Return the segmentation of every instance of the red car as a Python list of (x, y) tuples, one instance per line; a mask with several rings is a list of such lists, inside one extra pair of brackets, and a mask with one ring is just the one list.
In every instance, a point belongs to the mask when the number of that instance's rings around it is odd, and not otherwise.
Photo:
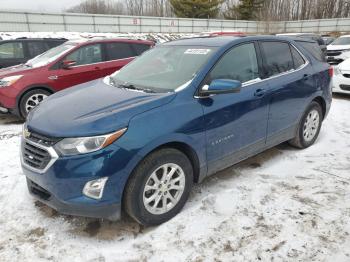
[(97, 79), (108, 75), (118, 70), (131, 61), (136, 57), (152, 47), (154, 43), (149, 41), (121, 39), (111, 39), (95, 40), (91, 39), (89, 40), (69, 41), (46, 52), (38, 56), (24, 64), (0, 70), (0, 112), (6, 113), (9, 112), (25, 118), (29, 112), (45, 98), (51, 94), (66, 88)]

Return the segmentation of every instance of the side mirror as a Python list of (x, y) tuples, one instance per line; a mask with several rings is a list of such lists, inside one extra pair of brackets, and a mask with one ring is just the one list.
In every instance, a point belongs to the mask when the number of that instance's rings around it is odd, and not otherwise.
[(62, 68), (64, 69), (68, 69), (75, 65), (76, 65), (76, 61), (70, 60), (64, 60), (62, 63)]
[(200, 96), (208, 96), (218, 94), (236, 93), (240, 92), (241, 86), (242, 88), (242, 84), (241, 82), (237, 80), (223, 79), (216, 79), (211, 82), (210, 85), (204, 85), (201, 90), (200, 92)]

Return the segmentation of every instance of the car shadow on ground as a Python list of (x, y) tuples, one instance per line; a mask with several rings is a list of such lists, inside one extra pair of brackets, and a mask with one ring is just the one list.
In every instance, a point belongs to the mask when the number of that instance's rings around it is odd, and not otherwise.
[(4, 114), (0, 113), (0, 125), (7, 125), (16, 124), (20, 124), (24, 123), (24, 120), (14, 115), (8, 114)]
[[(56, 211), (38, 201), (35, 201), (35, 205), (43, 215), (50, 219), (62, 218), (69, 223), (71, 228), (68, 233), (78, 236), (90, 238), (105, 241), (115, 240), (120, 241), (124, 239), (134, 239), (148, 232), (154, 231), (157, 227), (144, 227), (135, 222), (125, 214), (123, 214), (121, 220), (115, 222), (106, 220), (69, 216), (60, 214)], [(193, 200), (201, 191), (201, 187), (212, 187), (224, 180), (240, 176), (242, 172), (235, 172), (236, 169), (242, 170), (255, 169), (260, 167), (270, 160), (275, 158), (280, 155), (285, 151), (298, 150), (288, 145), (288, 143), (284, 143), (265, 151), (240, 163), (225, 169), (215, 174), (204, 179), (202, 183), (194, 186), (189, 201)]]
[(333, 98), (339, 99), (342, 100), (348, 100), (350, 103), (350, 94), (334, 93), (333, 94)]

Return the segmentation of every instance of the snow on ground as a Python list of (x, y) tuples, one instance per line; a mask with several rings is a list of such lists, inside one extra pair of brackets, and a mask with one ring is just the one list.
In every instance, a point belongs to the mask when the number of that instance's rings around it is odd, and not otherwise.
[(25, 179), (21, 171), (19, 161), (19, 134), (22, 127), (14, 117), (1, 116), (0, 135), (0, 255), (1, 261), (199, 261), (350, 261), (350, 123), (349, 119), (350, 105), (350, 97), (336, 96), (333, 101), (332, 108), (316, 144), (305, 150), (297, 150), (284, 143), (257, 156), (206, 179), (202, 184), (195, 186), (189, 201), (181, 213), (170, 221), (157, 227), (144, 228), (125, 218), (119, 222), (102, 221), (61, 215), (31, 198), (27, 191)]
[(11, 39), (15, 39), (24, 37), (29, 38), (64, 38), (69, 40), (73, 40), (83, 38), (103, 37), (104, 38), (121, 38), (136, 39), (149, 40), (154, 41), (158, 43), (161, 43), (182, 38), (198, 36), (194, 34), (158, 33), (92, 33), (70, 32), (0, 32), (0, 39), (7, 40)]

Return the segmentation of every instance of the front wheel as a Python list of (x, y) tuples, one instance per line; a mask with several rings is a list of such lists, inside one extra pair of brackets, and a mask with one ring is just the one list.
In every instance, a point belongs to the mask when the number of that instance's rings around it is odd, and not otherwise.
[(19, 105), (19, 109), (20, 113), (23, 118), (26, 118), (29, 112), (37, 106), (46, 98), (50, 95), (51, 95), (51, 93), (45, 90), (40, 89), (36, 89), (28, 92), (21, 98)]
[(183, 153), (175, 149), (162, 149), (152, 153), (141, 162), (131, 176), (126, 187), (124, 197), (124, 207), (126, 212), (134, 219), (141, 224), (146, 225), (157, 225), (167, 221), (180, 212), (187, 200), (193, 183), (193, 169), (190, 161)]
[(316, 140), (319, 134), (323, 120), (323, 116), (321, 106), (316, 102), (312, 102), (307, 109), (304, 114), (300, 122), (297, 133), (297, 136), (289, 142), (292, 145), (299, 148), (306, 148), (312, 145)]

